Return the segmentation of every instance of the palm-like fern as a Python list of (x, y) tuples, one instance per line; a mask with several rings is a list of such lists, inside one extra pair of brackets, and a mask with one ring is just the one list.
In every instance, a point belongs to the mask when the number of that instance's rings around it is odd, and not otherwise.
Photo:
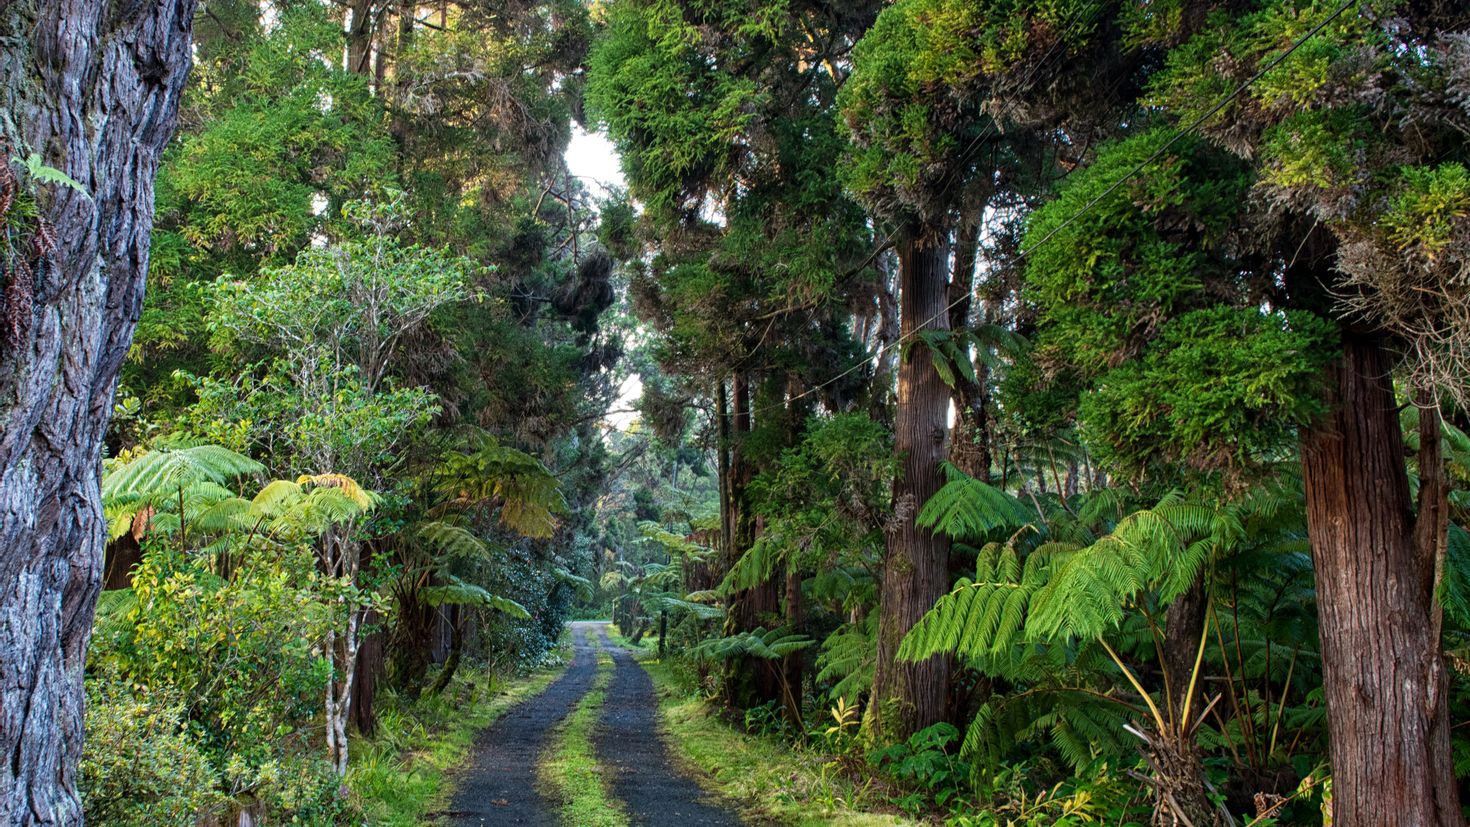
[(521, 620), (529, 620), (531, 616), (524, 606), (511, 599), (496, 595), (477, 585), (469, 583), (451, 575), (444, 578), (444, 582), (431, 586), (426, 586), (419, 590), (419, 599), (427, 605), (436, 607), (452, 605), (477, 607), (491, 609)]
[(468, 506), (485, 503), (497, 505), (499, 520), (503, 526), (523, 536), (542, 539), (549, 538), (558, 526), (557, 516), (568, 510), (557, 479), (539, 460), (519, 450), (502, 445), (491, 437), (483, 436), (473, 451), (450, 454), (433, 475), (433, 486), (451, 503)]
[(778, 661), (793, 653), (806, 649), (815, 643), (812, 639), (804, 635), (791, 634), (786, 628), (775, 628), (768, 630), (759, 627), (753, 630), (708, 639), (691, 648), (688, 653), (693, 659), (705, 661), (727, 661), (745, 658), (755, 658), (772, 661)]
[(963, 581), (911, 630), (900, 649), (901, 656), (915, 660), (950, 651), (969, 657), (986, 658), (1020, 643), (1098, 637), (1117, 629), (1127, 613), (1149, 591), (1162, 603), (1171, 600), (1198, 577), (1211, 552), (1239, 530), (1238, 521), (1226, 509), (1216, 509), (1170, 496), (1154, 508), (1135, 512), (1117, 525), (1112, 532), (1081, 548), (1065, 543), (1043, 543), (1027, 554), (1020, 545), (1028, 532), (1020, 532), (1005, 543), (990, 543), (978, 554), (976, 579)]
[(199, 445), (185, 448), (153, 450), (107, 463), (101, 487), (104, 501), (120, 504), (143, 501), (155, 502), (162, 497), (174, 496), (179, 491), (204, 482), (222, 486), (233, 479), (262, 472), (264, 468), (261, 464), (229, 449), (214, 445)]
[(296, 481), (276, 480), (265, 485), (253, 498), (245, 499), (226, 483), (264, 470), (259, 463), (220, 446), (202, 445), (179, 449), (159, 449), (109, 463), (102, 479), (103, 504), (111, 540), (130, 532), (178, 538), (179, 546), (205, 553), (225, 552), (233, 544), (259, 538), (303, 540), (319, 536), (331, 526), (351, 521), (375, 507), (376, 497), (346, 475), (326, 474), (302, 477)]
[(866, 615), (856, 623), (844, 624), (825, 639), (817, 659), (817, 682), (831, 684), (830, 696), (854, 701), (871, 688), (874, 679), (878, 613), (874, 612)]
[(945, 464), (945, 470), (948, 481), (922, 507), (916, 519), (917, 524), (954, 538), (972, 541), (983, 540), (999, 530), (1013, 531), (1029, 523), (1038, 521), (1041, 517), (1036, 511), (1005, 491), (968, 476), (951, 465)]

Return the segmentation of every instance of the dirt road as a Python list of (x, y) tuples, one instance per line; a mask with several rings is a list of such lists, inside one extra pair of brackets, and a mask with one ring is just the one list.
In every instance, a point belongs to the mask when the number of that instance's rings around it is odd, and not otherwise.
[(742, 821), (708, 797), (695, 782), (675, 769), (657, 731), (657, 700), (650, 677), (625, 648), (610, 643), (602, 622), (571, 622), (575, 656), (567, 671), (538, 695), (520, 703), (478, 736), (471, 763), (458, 784), (446, 823), (461, 827), (500, 825), (532, 825), (536, 827), (562, 827), (558, 803), (543, 794), (537, 781), (537, 766), (552, 738), (553, 732), (591, 688), (597, 674), (596, 651), (607, 648), (616, 665), (594, 737), (598, 761), (605, 768), (613, 796), (620, 801), (632, 824), (644, 827), (686, 827), (690, 825), (740, 827)]

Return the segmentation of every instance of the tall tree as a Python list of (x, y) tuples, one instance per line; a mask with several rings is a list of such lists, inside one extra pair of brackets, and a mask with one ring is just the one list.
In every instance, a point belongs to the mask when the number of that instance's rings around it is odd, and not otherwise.
[[(1334, 819), (1341, 823), (1460, 824), (1450, 745), (1436, 578), (1445, 553), (1446, 511), (1437, 407), (1445, 395), (1463, 400), (1466, 290), (1451, 241), (1467, 233), (1463, 101), (1451, 93), (1467, 61), (1455, 32), (1467, 23), (1464, 11), (1435, 3), (1353, 13), (1344, 5), (1264, 2), (1205, 15), (1205, 6), (1175, 18), (1119, 16), (1133, 43), (1169, 49), (1145, 101), (1171, 122), (1201, 131), (1209, 143), (1170, 130), (1147, 132), (1100, 152), (1090, 171), (1068, 180), (1068, 193), (1032, 223), (1033, 247), (1053, 238), (1027, 265), (1053, 354), (1085, 375), (1092, 392), (1080, 408), (1083, 431), (1113, 467), (1142, 479), (1182, 465), (1228, 481), (1298, 444), (1316, 576), (1334, 781)], [(1422, 406), (1418, 511), (1411, 499), (1393, 375), (1405, 377), (1407, 401)]]
[[(805, 421), (792, 403), (823, 400), (833, 407), (851, 404), (866, 379), (860, 374), (811, 394), (800, 391), (829, 378), (826, 367), (859, 360), (845, 324), (846, 303), (872, 274), (870, 244), (862, 210), (842, 192), (835, 172), (841, 147), (834, 103), (847, 51), (872, 19), (872, 4), (768, 3), (721, 2), (671, 13), (665, 3), (631, 0), (608, 5), (607, 31), (590, 60), (588, 102), (620, 147), (632, 194), (646, 206), (645, 240), (659, 251), (650, 268), (632, 282), (635, 309), (660, 333), (660, 360), (665, 370), (723, 395), (729, 411), (719, 421), (729, 457), (723, 483), (727, 567), (736, 565), (757, 539), (755, 514), (744, 487), (762, 470), (777, 462), (780, 446), (794, 444)], [(729, 632), (745, 631), (799, 618), (799, 594), (776, 583), (767, 579), (729, 595)], [(776, 697), (779, 684), (771, 665), (751, 660), (727, 672), (726, 698), (743, 706)]]
[[(893, 485), (894, 524), (890, 530), (882, 583), (875, 682), (866, 720), (880, 738), (898, 740), (943, 719), (947, 704), (949, 664), (944, 657), (901, 663), (895, 657), (903, 636), (949, 587), (949, 539), (916, 524), (917, 511), (943, 484), (941, 465), (949, 454), (950, 389), (941, 374), (946, 342), (951, 341), (952, 308), (969, 305), (971, 274), (956, 274), (957, 295), (951, 296), (951, 262), (962, 199), (958, 196), (978, 184), (980, 192), (990, 192), (992, 171), (976, 162), (993, 154), (975, 150), (995, 137), (994, 121), (982, 111), (980, 95), (946, 88), (970, 53), (949, 54), (975, 13), (970, 5), (919, 0), (887, 7), (853, 52), (853, 73), (838, 99), (852, 145), (844, 172), (849, 187), (886, 225), (897, 254), (901, 352), (899, 357), (894, 446), (901, 463)], [(966, 205), (962, 248), (954, 258), (957, 268), (973, 267), (973, 235), (984, 200)]]
[[(4, 111), (0, 222), (7, 226), (4, 266), (7, 329), (0, 364), (0, 578), (7, 585), (0, 595), (0, 749), (7, 757), (0, 772), (0, 824), (75, 824), (81, 820), (75, 773), (82, 737), (82, 669), (100, 580), (104, 525), (99, 498), (99, 454), (118, 376), (139, 314), (148, 263), (154, 176), (160, 152), (173, 132), (181, 90), (189, 70), (193, 0), (162, 0), (125, 4), (86, 0), (45, 3), (23, 0), (0, 5), (0, 110)], [(36, 158), (29, 174), (20, 172), (12, 155)], [(43, 166), (58, 170), (77, 183), (75, 189)]]

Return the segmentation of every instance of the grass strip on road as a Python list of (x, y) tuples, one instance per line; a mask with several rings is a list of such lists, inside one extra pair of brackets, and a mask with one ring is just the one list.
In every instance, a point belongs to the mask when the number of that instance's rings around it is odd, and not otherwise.
[(597, 761), (593, 744), (593, 735), (612, 674), (612, 659), (605, 649), (597, 652), (598, 674), (592, 688), (555, 732), (551, 744), (538, 764), (538, 777), (552, 799), (561, 801), (562, 822), (579, 827), (628, 827), (629, 821), (621, 803), (612, 798), (603, 768)]

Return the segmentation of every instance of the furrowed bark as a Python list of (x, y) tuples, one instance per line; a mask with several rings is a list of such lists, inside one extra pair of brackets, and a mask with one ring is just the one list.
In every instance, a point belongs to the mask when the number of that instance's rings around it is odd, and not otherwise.
[(1423, 486), (1418, 518), (1414, 514), (1404, 460), (1404, 449), (1386, 354), (1377, 339), (1347, 334), (1341, 359), (1333, 369), (1330, 414), (1302, 435), (1302, 466), (1318, 597), (1324, 686), (1330, 729), (1334, 823), (1345, 825), (1393, 824), (1462, 825), (1450, 747), (1445, 671), (1441, 655), (1434, 590), (1445, 511), (1439, 504), (1443, 490), (1437, 414), (1425, 412), (1435, 425), (1421, 456)]
[(153, 216), (153, 182), (160, 152), (174, 130), (179, 96), (189, 69), (193, 0), (143, 0), (127, 3), (93, 0), (13, 0), (0, 4), (0, 130), (8, 155), (34, 154), (78, 181), (88, 196), (61, 185), (35, 184), (34, 195), (55, 240), (26, 296), (6, 295), (19, 325), (0, 344), (0, 808), (0, 825), (70, 825), (82, 822), (76, 770), (83, 733), (83, 663), (101, 577), (104, 525), (99, 499), (100, 448), (121, 367), (140, 313)]
[(882, 741), (897, 741), (944, 719), (950, 663), (940, 655), (915, 664), (895, 660), (901, 639), (948, 588), (949, 541), (914, 524), (919, 509), (942, 486), (940, 463), (945, 459), (951, 394), (935, 367), (931, 351), (913, 336), (921, 329), (940, 330), (948, 329), (947, 302), (948, 251), (943, 243), (944, 233), (932, 227), (899, 240), (902, 333), (909, 345), (899, 364), (895, 438), (901, 465), (893, 487), (894, 524), (890, 527), (881, 590), (877, 660), (874, 688), (865, 723), (871, 735)]

